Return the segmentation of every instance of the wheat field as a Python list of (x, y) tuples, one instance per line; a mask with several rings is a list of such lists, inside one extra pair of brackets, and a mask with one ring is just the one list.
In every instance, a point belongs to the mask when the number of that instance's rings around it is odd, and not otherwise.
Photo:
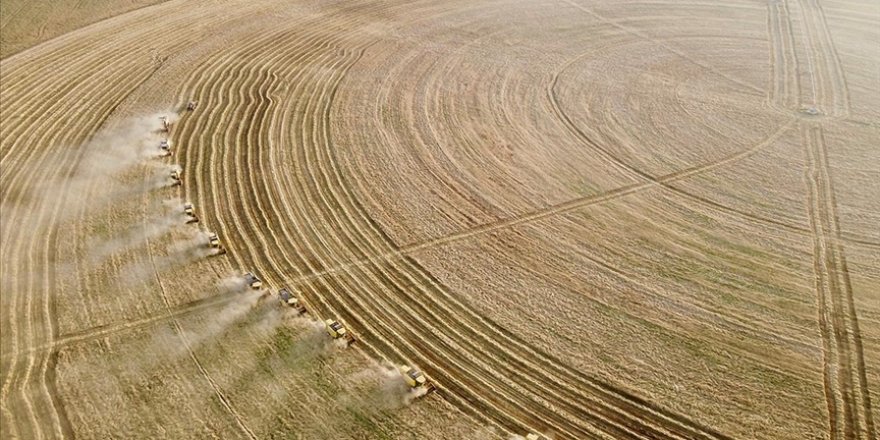
[[(517, 439), (533, 432), (554, 439), (877, 439), (880, 419), (880, 4), (869, 0), (670, 1), (550, 0), (321, 1), (317, 0), (2, 0), (0, 10), (0, 437), (14, 439), (70, 438)], [(424, 372), (437, 391), (421, 397), (407, 388), (395, 366), (407, 364)], [(357, 341), (349, 347), (333, 342), (322, 326), (327, 318), (342, 321)], [(308, 310), (303, 316), (278, 303), (275, 293), (284, 286), (294, 292)], [(253, 292), (241, 278), (246, 271), (259, 275), (264, 288)], [(216, 232), (227, 253), (208, 247), (208, 234)], [(184, 203), (193, 203), (198, 223), (183, 214)], [(161, 155), (164, 139), (174, 154)]]

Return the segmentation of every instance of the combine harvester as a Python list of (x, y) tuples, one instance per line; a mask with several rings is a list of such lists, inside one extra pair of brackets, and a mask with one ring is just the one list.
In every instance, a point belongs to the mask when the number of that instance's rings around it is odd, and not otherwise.
[(259, 290), (262, 286), (262, 280), (253, 273), (249, 272), (243, 275), (244, 280), (249, 287), (255, 290)]
[(344, 342), (346, 347), (350, 345), (355, 342), (355, 339), (339, 321), (332, 319), (327, 319), (325, 322), (326, 329), (329, 335), (335, 340), (340, 340)]
[(195, 223), (199, 222), (199, 220), (195, 213), (193, 203), (186, 203), (184, 206), (184, 213), (188, 218), (186, 222), (187, 224), (191, 223)]
[(193, 111), (195, 110), (198, 103), (197, 101), (189, 101), (186, 108), (188, 112), (189, 111)]
[(165, 133), (166, 133), (170, 132), (171, 126), (171, 121), (170, 123), (167, 116), (161, 116), (160, 119), (162, 127), (161, 131)]
[(170, 142), (168, 139), (164, 139), (159, 142), (159, 147), (161, 151), (162, 152), (161, 157), (168, 157), (173, 155)]
[(170, 171), (170, 177), (172, 181), (172, 186), (180, 186), (182, 183), (181, 171), (174, 169)]
[(278, 294), (280, 302), (285, 305), (293, 308), (297, 315), (302, 315), (307, 311), (304, 305), (300, 301), (297, 297), (292, 294), (289, 289), (285, 287), (279, 290)]
[(401, 365), (399, 369), (406, 382), (410, 389), (410, 392), (419, 393), (419, 397), (427, 395), (436, 390), (436, 386), (420, 371), (408, 365)]
[(222, 245), (217, 234), (215, 233), (209, 233), (208, 239), (208, 243), (211, 248), (217, 249), (216, 255), (226, 254), (226, 249)]

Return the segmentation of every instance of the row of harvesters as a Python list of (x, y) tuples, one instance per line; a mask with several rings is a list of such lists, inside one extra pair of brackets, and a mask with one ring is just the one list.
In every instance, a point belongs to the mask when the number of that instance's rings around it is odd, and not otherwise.
[[(217, 234), (209, 231), (207, 246), (216, 250), (215, 255), (225, 254), (226, 250), (222, 245)], [(199, 219), (196, 213), (193, 203), (185, 203), (183, 207), (183, 212), (186, 218), (186, 224), (198, 223)], [(162, 156), (166, 157), (174, 154), (171, 148), (171, 141), (166, 137), (160, 141), (159, 146)], [(182, 185), (182, 170), (176, 168), (169, 171), (169, 176), (172, 182), (171, 186), (178, 186)], [(172, 123), (167, 116), (160, 116), (161, 127), (159, 131), (166, 134), (170, 133), (172, 127)], [(189, 101), (186, 107), (187, 111), (192, 111), (196, 109), (197, 101)]]
[[(424, 373), (408, 365), (400, 365), (399, 370), (409, 388), (414, 391), (422, 389), (426, 391), (421, 395), (425, 395), (436, 390), (436, 386), (428, 378)], [(325, 328), (329, 336), (335, 340), (343, 341), (346, 347), (357, 341), (350, 331), (337, 319), (325, 319), (324, 324)], [(280, 302), (285, 306), (292, 308), (298, 316), (304, 314), (308, 311), (303, 303), (287, 286), (278, 290), (278, 297)]]
[[(425, 395), (437, 389), (434, 383), (422, 372), (408, 365), (400, 365), (399, 371), (408, 387), (414, 392), (418, 390), (425, 390), (419, 395)], [(327, 333), (332, 339), (342, 341), (347, 348), (357, 340), (348, 329), (337, 319), (325, 319), (324, 324)], [(278, 298), (284, 306), (292, 308), (297, 316), (307, 313), (306, 305), (288, 288), (284, 287), (278, 291)], [(253, 290), (261, 290), (264, 282), (252, 272), (247, 272), (242, 277), (246, 285)], [(186, 203), (183, 208), (187, 224), (199, 222), (194, 205), (190, 203)], [(215, 254), (223, 254), (227, 252), (221, 244), (217, 233), (210, 232), (208, 240), (208, 246), (219, 251)], [(160, 141), (159, 145), (161, 156), (166, 157), (173, 155), (171, 143), (166, 137)], [(182, 184), (182, 171), (175, 169), (170, 172), (173, 187)], [(172, 122), (164, 115), (161, 119), (161, 132), (166, 134), (170, 133)], [(190, 101), (187, 105), (187, 111), (195, 110), (197, 101)], [(530, 436), (527, 440), (533, 440)]]
[[(170, 132), (172, 127), (172, 123), (167, 116), (161, 116), (160, 119), (161, 126), (159, 131), (167, 136), (161, 140), (159, 144), (160, 152), (161, 156), (165, 157), (173, 155), (171, 144), (167, 137)], [(194, 111), (197, 105), (197, 101), (189, 101), (186, 107), (187, 111)]]

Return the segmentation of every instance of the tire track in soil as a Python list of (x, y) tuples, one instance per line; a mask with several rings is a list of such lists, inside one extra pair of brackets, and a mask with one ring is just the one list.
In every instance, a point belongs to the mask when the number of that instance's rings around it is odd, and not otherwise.
[[(823, 115), (847, 119), (850, 113), (850, 97), (842, 65), (822, 7), (818, 0), (777, 0), (768, 4), (768, 19), (771, 74), (769, 95), (771, 104), (782, 110), (801, 112), (811, 107)], [(800, 77), (802, 73), (809, 74), (809, 88), (805, 91)], [(792, 9), (801, 17), (796, 23), (792, 21)], [(801, 67), (807, 67), (807, 72), (801, 72)], [(799, 61), (799, 56), (806, 58)]]
[(828, 168), (827, 149), (821, 124), (803, 124), (802, 130), (808, 165), (805, 176), (810, 196), (807, 206), (813, 235), (815, 288), (817, 297), (819, 330), (822, 342), (824, 371), (823, 379), (829, 422), (829, 432), (831, 439), (875, 439), (877, 434), (874, 426), (857, 313), (854, 303), (851, 285), (843, 248), (838, 241), (839, 224), (833, 186)]
[[(115, 335), (129, 331), (149, 327), (173, 319), (181, 318), (204, 311), (223, 306), (235, 300), (235, 296), (221, 296), (219, 297), (211, 297), (176, 306), (172, 306), (170, 311), (166, 310), (156, 314), (131, 321), (127, 321), (96, 326), (57, 336), (53, 343), (34, 347), (19, 354), (24, 355), (34, 352), (46, 350), (56, 351), (67, 346), (91, 341)], [(0, 359), (7, 360), (13, 357), (9, 354), (4, 354)]]
[(653, 188), (672, 188), (671, 184), (677, 181), (714, 170), (747, 157), (773, 143), (795, 124), (795, 120), (790, 120), (767, 138), (753, 147), (713, 163), (697, 166), (656, 178), (652, 177), (650, 181), (625, 186), (599, 194), (582, 197), (543, 209), (529, 212), (438, 238), (402, 246), (399, 252), (408, 254), (416, 251), (465, 239), (474, 236), (489, 233), (519, 225), (533, 222), (589, 206), (610, 201)]
[(581, 4), (573, 0), (559, 0), (559, 1), (577, 9), (594, 18), (604, 23), (643, 40), (650, 42), (697, 66), (744, 88), (764, 95), (766, 91), (754, 85), (731, 76), (711, 66), (701, 62), (684, 52), (669, 45), (660, 40), (638, 30), (620, 23), (616, 20), (610, 19)]
[(788, 110), (800, 108), (800, 79), (798, 73), (799, 68), (795, 51), (795, 42), (788, 5), (788, 0), (776, 0), (768, 3), (768, 29), (770, 49), (770, 86), (768, 97), (770, 104), (781, 110)]
[[(193, 350), (192, 345), (177, 317), (173, 312), (173, 308), (168, 298), (165, 287), (157, 267), (155, 261), (151, 240), (147, 237), (146, 242), (150, 260), (158, 287), (160, 288), (161, 295), (167, 314), (171, 316), (171, 320), (178, 336), (186, 349), (190, 358), (196, 366), (202, 376), (210, 385), (222, 406), (233, 418), (238, 426), (246, 436), (252, 440), (258, 439), (253, 432), (245, 423), (243, 419), (234, 407), (229, 399), (218, 384), (211, 376), (202, 364)], [(143, 216), (143, 224), (146, 229), (148, 216), (146, 211)], [(148, 206), (145, 202), (144, 207)]]
[[(569, 117), (560, 104), (555, 90), (560, 75), (569, 65), (574, 63), (578, 58), (575, 58), (555, 72), (551, 79), (547, 88), (547, 94), (549, 102), (554, 114), (573, 135), (588, 147), (594, 150), (607, 161), (609, 165), (631, 175), (636, 178), (657, 185), (677, 195), (716, 211), (757, 223), (776, 227), (805, 235), (810, 235), (809, 229), (783, 221), (764, 217), (731, 207), (671, 185), (676, 180), (675, 173), (666, 176), (656, 177), (630, 165), (596, 142)], [(695, 166), (678, 173), (685, 173), (689, 176), (699, 172), (705, 166)], [(791, 118), (784, 127), (789, 127), (794, 123), (795, 119)], [(778, 138), (779, 132), (770, 135), (774, 140)], [(731, 162), (738, 159), (722, 159), (723, 162)], [(869, 241), (857, 238), (865, 243), (874, 244)], [(715, 163), (711, 163), (706, 166), (714, 168)]]
[[(695, 176), (714, 170), (747, 157), (759, 151), (779, 138), (795, 124), (796, 120), (791, 120), (776, 131), (768, 138), (751, 148), (716, 162), (693, 167), (663, 176), (652, 181), (628, 185), (601, 193), (577, 198), (541, 209), (525, 212), (492, 222), (461, 230), (457, 232), (426, 240), (403, 245), (393, 250), (370, 255), (360, 259), (350, 260), (338, 265), (304, 274), (292, 280), (294, 282), (304, 282), (340, 272), (352, 266), (364, 265), (383, 260), (398, 258), (423, 250), (462, 241), (474, 237), (542, 220), (551, 217), (591, 206), (608, 202)], [(809, 233), (805, 228), (802, 232)]]
[(835, 117), (848, 117), (850, 112), (850, 104), (848, 88), (838, 54), (831, 35), (823, 9), (818, 0), (799, 0), (800, 7), (803, 20), (806, 43), (806, 53), (812, 81), (813, 105), (823, 114)]

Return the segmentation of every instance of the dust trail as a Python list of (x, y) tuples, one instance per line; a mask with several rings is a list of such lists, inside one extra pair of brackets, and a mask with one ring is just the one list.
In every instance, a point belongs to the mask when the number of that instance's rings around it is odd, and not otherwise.
[(239, 275), (228, 275), (217, 283), (221, 294), (230, 294), (247, 292), (248, 287), (247, 282), (243, 276)]
[[(80, 159), (71, 175), (44, 181), (24, 191), (0, 208), (6, 217), (14, 212), (23, 225), (33, 218), (37, 218), (41, 211), (61, 206), (60, 220), (67, 220), (79, 213), (81, 207), (87, 206), (93, 210), (151, 188), (149, 181), (147, 185), (128, 183), (133, 179), (125, 175), (159, 154), (159, 141), (164, 137), (155, 131), (161, 126), (158, 113), (124, 120), (114, 127), (98, 133), (89, 141), (74, 147), (60, 146), (56, 149), (72, 149), (80, 152)], [(37, 169), (31, 172), (41, 172)]]
[(290, 324), (294, 327), (298, 327), (303, 330), (298, 336), (295, 342), (279, 354), (282, 359), (299, 364), (310, 362), (331, 352), (344, 347), (344, 343), (340, 345), (338, 341), (331, 338), (326, 331), (324, 323), (320, 321), (305, 317), (296, 317), (290, 320)]
[(153, 191), (165, 188), (169, 188), (175, 186), (179, 183), (171, 178), (172, 171), (176, 171), (178, 174), (182, 174), (182, 168), (176, 164), (171, 165), (155, 163), (148, 163), (149, 171), (149, 176), (142, 185), (138, 185), (128, 191), (121, 191), (116, 195), (121, 195), (126, 193), (140, 193)]
[(368, 391), (360, 398), (348, 395), (341, 398), (347, 407), (361, 411), (378, 411), (395, 410), (409, 405), (416, 399), (427, 394), (427, 389), (423, 388), (411, 389), (407, 384), (403, 376), (398, 368), (388, 363), (375, 363), (369, 367), (351, 376), (352, 381), (356, 384), (365, 385)]
[(156, 271), (164, 272), (177, 267), (185, 266), (195, 261), (219, 254), (218, 250), (210, 247), (208, 239), (210, 234), (193, 228), (185, 232), (181, 238), (175, 240), (167, 249), (167, 255), (155, 256), (152, 262), (137, 262), (129, 263), (121, 272), (120, 277), (127, 285), (143, 281), (153, 276)]
[[(264, 338), (270, 337), (274, 334), (278, 327), (282, 325), (288, 316), (292, 316), (291, 312), (287, 307), (283, 307), (276, 301), (266, 301), (259, 310), (256, 322), (253, 327), (253, 331)], [(296, 317), (293, 319), (300, 319), (302, 318)]]
[[(163, 136), (155, 132), (161, 125), (156, 114), (125, 120), (117, 127), (98, 134), (89, 142), (78, 148), (86, 149), (73, 175), (66, 179), (47, 183), (39, 191), (44, 194), (58, 194), (62, 188), (68, 191), (64, 201), (67, 212), (85, 204), (100, 206), (150, 188), (150, 186), (124, 184), (123, 178), (126, 172), (154, 157), (158, 157), (160, 152), (158, 145)], [(96, 186), (99, 191), (91, 192)]]
[(137, 376), (142, 375), (162, 363), (176, 362), (189, 354), (181, 338), (186, 338), (190, 348), (194, 350), (217, 339), (237, 324), (245, 320), (247, 315), (254, 310), (262, 296), (247, 287), (241, 277), (228, 277), (217, 283), (215, 295), (230, 295), (232, 300), (219, 309), (194, 316), (176, 318), (182, 330), (182, 335), (173, 323), (169, 322), (152, 330), (149, 340), (135, 355), (129, 355), (119, 362), (119, 369), (122, 374), (129, 376)]
[[(247, 313), (254, 309), (262, 296), (249, 290), (237, 291), (238, 299), (227, 304), (220, 310), (210, 316), (207, 320), (205, 324), (199, 327), (189, 328), (184, 327), (183, 332), (188, 341), (191, 348), (195, 349), (203, 344), (216, 338), (222, 334), (234, 324), (244, 318)], [(176, 346), (177, 350), (176, 354), (180, 356), (185, 355), (186, 351), (182, 344)]]
[(146, 244), (148, 240), (162, 235), (170, 231), (173, 227), (186, 224), (186, 216), (181, 211), (163, 214), (149, 219), (143, 224), (140, 224), (115, 234), (110, 238), (102, 242), (96, 244), (89, 249), (89, 259), (92, 264), (99, 264), (112, 255), (131, 248), (137, 246)]

